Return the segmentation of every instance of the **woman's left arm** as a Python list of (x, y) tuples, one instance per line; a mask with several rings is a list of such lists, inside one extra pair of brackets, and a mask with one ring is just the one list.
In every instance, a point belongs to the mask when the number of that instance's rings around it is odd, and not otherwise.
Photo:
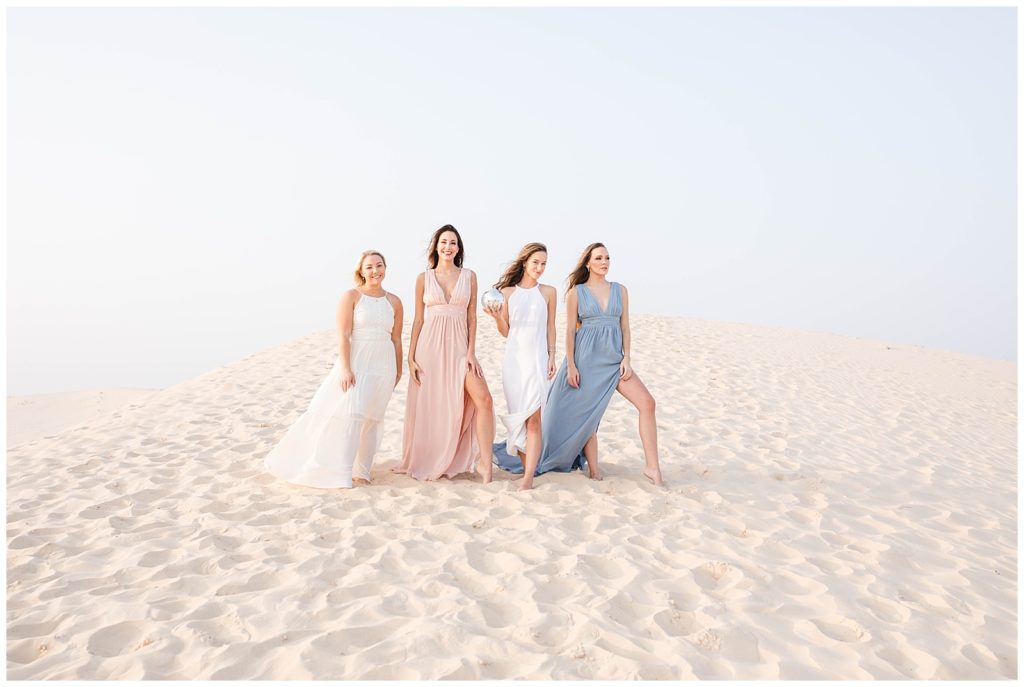
[(547, 298), (547, 344), (548, 360), (547, 373), (548, 379), (553, 379), (556, 373), (556, 326), (555, 326), (557, 302), (557, 290), (553, 287), (544, 287), (548, 289)]
[(403, 320), (403, 308), (401, 300), (395, 294), (388, 294), (387, 296), (391, 303), (394, 311), (394, 323), (391, 334), (391, 339), (394, 346), (396, 358), (396, 370), (395, 387), (397, 387), (402, 375), (403, 362), (402, 358), (403, 352), (402, 336)]
[(623, 358), (620, 364), (620, 376), (623, 381), (628, 380), (632, 375), (632, 371), (630, 359), (630, 343), (631, 345), (628, 311), (628, 291), (623, 285), (618, 284), (621, 291), (622, 311), (620, 318), (620, 325), (622, 334), (623, 350)]
[(477, 279), (474, 271), (470, 271), (471, 279), (471, 294), (467, 308), (468, 345), (467, 356), (467, 363), (471, 371), (478, 377), (483, 378), (482, 370), (475, 354), (476, 331), (477, 317), (476, 308), (477, 286)]

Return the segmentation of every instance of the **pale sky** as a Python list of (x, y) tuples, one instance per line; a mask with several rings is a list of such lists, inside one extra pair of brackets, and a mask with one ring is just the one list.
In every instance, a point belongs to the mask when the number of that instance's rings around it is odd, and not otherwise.
[(162, 388), (308, 333), (333, 327), (334, 306), (362, 249), (378, 248), (390, 262), (386, 285), (412, 309), (413, 284), (431, 231), (446, 222), (458, 226), (467, 244), (467, 265), (489, 284), (525, 242), (544, 241), (550, 248), (547, 282), (559, 288), (585, 244), (603, 240), (612, 255), (611, 278), (629, 286), (633, 312), (790, 327), (1016, 360), (1016, 8), (577, 8), (9, 9), (7, 15), (8, 395), (119, 387)]

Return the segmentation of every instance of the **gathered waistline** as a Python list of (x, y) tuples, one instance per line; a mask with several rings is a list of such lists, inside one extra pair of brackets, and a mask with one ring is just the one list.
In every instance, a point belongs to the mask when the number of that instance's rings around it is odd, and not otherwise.
[(581, 328), (604, 326), (619, 326), (621, 318), (613, 316), (595, 316), (582, 321)]
[(353, 343), (363, 343), (367, 342), (390, 343), (391, 339), (390, 335), (364, 335), (366, 334), (357, 336), (353, 334), (349, 340)]
[(451, 314), (465, 314), (467, 310), (466, 306), (462, 305), (445, 304), (443, 305), (433, 305), (425, 308), (425, 316), (430, 316), (442, 314), (446, 315)]

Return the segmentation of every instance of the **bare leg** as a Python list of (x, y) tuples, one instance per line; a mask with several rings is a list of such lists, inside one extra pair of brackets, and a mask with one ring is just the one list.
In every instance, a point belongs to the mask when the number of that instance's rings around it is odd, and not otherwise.
[(643, 473), (646, 478), (658, 487), (663, 485), (658, 456), (657, 432), (655, 411), (656, 407), (655, 400), (635, 372), (629, 379), (618, 383), (617, 390), (639, 410), (639, 433), (645, 456), (645, 466)]
[(470, 372), (466, 376), (465, 389), (475, 406), (476, 414), (476, 432), (481, 454), (477, 462), (476, 470), (481, 476), (485, 484), (491, 482), (493, 466), (492, 450), (495, 433), (495, 423), (493, 409), (493, 400), (486, 383), (484, 379), (477, 377)]
[(583, 452), (588, 464), (589, 476), (591, 479), (599, 481), (604, 479), (600, 472), (598, 461), (598, 443), (596, 431), (588, 440), (584, 447)]
[(526, 449), (524, 463), (524, 477), (523, 482), (520, 486), (519, 491), (530, 490), (533, 486), (533, 479), (539, 460), (542, 442), (541, 410), (539, 409), (526, 420)]

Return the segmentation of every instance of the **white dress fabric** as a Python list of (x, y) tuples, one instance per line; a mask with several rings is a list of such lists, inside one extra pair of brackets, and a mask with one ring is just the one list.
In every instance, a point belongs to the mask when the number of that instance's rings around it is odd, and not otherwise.
[(340, 355), (314, 395), (308, 407), (264, 460), (265, 469), (276, 477), (294, 484), (323, 488), (351, 487), (353, 476), (369, 480), (372, 462), (382, 437), (380, 425), (395, 385), (396, 361), (391, 335), (394, 322), (394, 311), (386, 296), (377, 298), (361, 295), (354, 307), (350, 351), (351, 366), (356, 382), (346, 393), (340, 387)]
[(508, 431), (508, 438), (504, 448), (508, 455), (517, 456), (520, 451), (525, 453), (526, 439), (525, 421), (545, 404), (551, 383), (547, 376), (548, 357), (547, 324), (548, 311), (546, 302), (537, 285), (528, 289), (516, 286), (508, 301), (509, 328), (503, 366), (503, 385), (508, 414), (499, 416)]

